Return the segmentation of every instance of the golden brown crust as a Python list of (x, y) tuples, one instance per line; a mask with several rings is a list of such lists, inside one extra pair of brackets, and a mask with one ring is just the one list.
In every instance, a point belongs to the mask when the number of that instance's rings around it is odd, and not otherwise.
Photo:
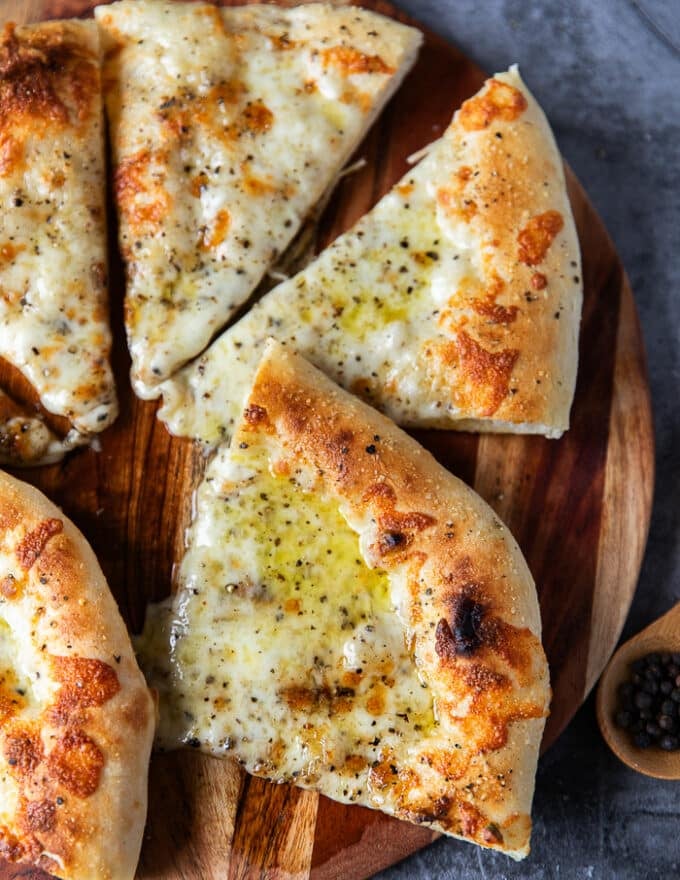
[[(578, 241), (566, 191), (561, 160), (545, 117), (514, 68), (487, 81), (481, 92), (463, 104), (443, 140), (457, 158), (449, 180), (437, 189), (438, 210), (455, 226), (465, 227), (479, 247), (478, 295), (461, 287), (442, 311), (439, 323), (454, 337), (451, 343), (430, 344), (425, 361), (435, 383), (454, 386), (453, 397), (472, 429), (493, 429), (493, 422), (511, 431), (533, 425), (556, 437), (567, 427), (578, 358), (578, 327), (582, 295)], [(471, 303), (473, 315), (465, 310)]]
[[(429, 767), (452, 782), (445, 798), (414, 803), (405, 784), (402, 801), (397, 798), (396, 814), (522, 857), (528, 851), (529, 813), (538, 748), (549, 701), (548, 669), (540, 641), (540, 618), (534, 584), (518, 547), (501, 522), (476, 494), (438, 465), (430, 455), (386, 418), (345, 392), (284, 346), (269, 340), (233, 444), (265, 443), (275, 470), (297, 466), (311, 468), (322, 477), (324, 487), (339, 499), (345, 517), (359, 532), (368, 562), (387, 571), (419, 672), (431, 688), (442, 733), (441, 744), (428, 754)], [(309, 700), (309, 695), (293, 694), (290, 699)]]
[(18, 34), (16, 25), (9, 21), (0, 34), (0, 142), (17, 144), (15, 151), (7, 149), (5, 164), (2, 169), (3, 176), (14, 170), (14, 163), (23, 161), (24, 127), (31, 127), (31, 136), (36, 126), (40, 129), (71, 125), (77, 128), (87, 123), (97, 105), (99, 82), (96, 51), (83, 39), (82, 31), (67, 22), (55, 22), (35, 28), (21, 28)]
[(514, 68), (487, 81), (479, 94), (464, 104), (443, 136), (427, 150), (427, 155), (355, 227), (339, 237), (300, 273), (276, 287), (210, 345), (201, 357), (163, 385), (164, 404), (158, 415), (174, 433), (214, 442), (229, 434), (238, 415), (240, 389), (246, 386), (269, 332), (301, 353), (341, 385), (364, 397), (400, 424), (417, 427), (541, 434), (557, 438), (567, 428), (576, 379), (582, 288), (578, 241), (565, 184), (561, 159), (545, 116)]
[(11, 860), (34, 864), (57, 875), (82, 880), (130, 878), (134, 877), (146, 812), (146, 779), (155, 719), (152, 700), (135, 659), (127, 632), (91, 548), (72, 523), (36, 489), (0, 473), (0, 641), (9, 646), (9, 653), (0, 650), (0, 854)]

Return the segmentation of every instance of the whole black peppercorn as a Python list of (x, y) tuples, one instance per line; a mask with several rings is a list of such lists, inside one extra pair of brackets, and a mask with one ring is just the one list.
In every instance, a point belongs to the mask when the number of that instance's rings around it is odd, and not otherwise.
[(653, 739), (657, 739), (661, 734), (661, 728), (655, 721), (651, 721), (646, 724), (645, 729), (648, 735), (652, 737)]
[(659, 747), (670, 752), (680, 748), (680, 682), (679, 665), (680, 653), (654, 652), (633, 662), (630, 667), (631, 672), (630, 679), (620, 684), (617, 690), (618, 706), (613, 719), (617, 726), (629, 732), (635, 745), (640, 748)]
[(665, 715), (674, 716), (677, 712), (677, 704), (671, 700), (664, 700), (661, 704), (660, 708), (661, 712)]
[(634, 698), (634, 703), (637, 708), (641, 710), (647, 710), (651, 708), (653, 701), (652, 695), (643, 691), (638, 691)]
[(670, 733), (674, 732), (676, 728), (676, 724), (675, 719), (668, 715), (659, 715), (658, 722), (659, 726), (662, 730)]
[(646, 680), (642, 686), (642, 689), (644, 692), (653, 696), (657, 694), (659, 690), (659, 685), (657, 681), (653, 680)]

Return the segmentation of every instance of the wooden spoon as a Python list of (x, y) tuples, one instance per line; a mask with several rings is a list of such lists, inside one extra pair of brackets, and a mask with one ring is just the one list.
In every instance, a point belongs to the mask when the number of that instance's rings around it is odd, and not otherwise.
[(598, 723), (604, 739), (617, 757), (630, 767), (648, 776), (670, 780), (680, 780), (680, 750), (667, 752), (657, 747), (642, 749), (635, 746), (628, 732), (616, 726), (613, 719), (618, 707), (617, 691), (620, 684), (630, 677), (630, 663), (652, 652), (680, 652), (680, 601), (674, 608), (621, 646), (611, 659), (600, 680), (597, 695), (596, 708)]

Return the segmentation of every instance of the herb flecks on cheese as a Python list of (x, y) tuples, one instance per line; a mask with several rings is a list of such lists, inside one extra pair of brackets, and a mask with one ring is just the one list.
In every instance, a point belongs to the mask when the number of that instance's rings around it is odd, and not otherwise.
[(412, 63), (422, 36), (416, 31), (367, 11), (312, 4), (288, 10), (262, 5), (218, 10), (209, 5), (123, 2), (97, 8), (96, 15), (106, 41), (105, 84), (112, 135), (121, 248), (127, 270), (126, 324), (132, 358), (132, 377), (136, 392), (142, 397), (158, 397), (157, 384), (202, 350), (250, 294), (330, 186), (377, 113)]
[(517, 855), (527, 853), (532, 778), (548, 700), (547, 669), (539, 641), (540, 619), (532, 580), (518, 547), (490, 509), (390, 421), (340, 388), (284, 345), (269, 339), (229, 448), (220, 445), (199, 488), (177, 595), (150, 615), (141, 647), (148, 676), (161, 694), (160, 742), (168, 748), (183, 744), (238, 759), (248, 771), (276, 781), (292, 781), (341, 801), (364, 805)]
[(578, 331), (582, 293), (578, 244), (559, 155), (544, 115), (513, 68), (489, 80), (479, 95), (465, 103), (441, 139), (431, 146), (425, 157), (363, 218), (302, 271), (267, 294), (200, 357), (162, 385), (164, 403), (158, 414), (173, 433), (214, 443), (232, 433), (242, 399), (268, 336), (273, 336), (312, 361), (338, 383), (372, 403), (402, 425), (456, 429), (540, 433), (557, 437), (567, 426), (576, 373)]
[(111, 340), (107, 310), (103, 140), (98, 38), (95, 24), (83, 22), (56, 22), (19, 28), (9, 23), (0, 34), (0, 292), (0, 355), (24, 374), (46, 410), (69, 421), (73, 429), (62, 446), (36, 418), (26, 420), (24, 431), (32, 433), (31, 443), (15, 443), (12, 424), (3, 431), (0, 457), (13, 463), (37, 463), (56, 460), (69, 447), (86, 441), (109, 425), (117, 414), (116, 394), (109, 359)]
[(250, 772), (305, 785), (321, 784), (331, 796), (348, 802), (370, 789), (378, 804), (392, 753), (416, 746), (435, 729), (431, 694), (417, 672), (391, 601), (387, 574), (368, 567), (361, 553), (358, 535), (349, 527), (335, 501), (307, 474), (276, 474), (262, 449), (251, 447), (246, 450), (219, 450), (197, 495), (197, 514), (181, 570), (181, 588), (172, 606), (160, 606), (151, 612), (142, 644), (142, 661), (161, 695), (159, 742), (167, 748), (190, 743), (215, 754), (232, 753)]

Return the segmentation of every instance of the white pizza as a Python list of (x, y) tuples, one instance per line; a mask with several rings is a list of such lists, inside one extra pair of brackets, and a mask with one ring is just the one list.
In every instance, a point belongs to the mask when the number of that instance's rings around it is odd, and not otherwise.
[(231, 434), (246, 390), (269, 334), (303, 354), (341, 385), (365, 398), (403, 425), (466, 430), (535, 433), (557, 438), (567, 428), (576, 379), (582, 290), (579, 248), (560, 156), (545, 116), (514, 68), (487, 81), (481, 91), (463, 104), (443, 136), (367, 215), (302, 271), (264, 296), (246, 315), (226, 330), (203, 355), (162, 386), (164, 402), (158, 414), (173, 433), (214, 443)]
[(116, 199), (120, 220), (120, 245), (128, 276), (125, 311), (134, 390), (144, 399), (158, 396), (158, 384), (204, 348), (254, 290), (335, 179), (371, 123), (413, 63), (422, 38), (420, 32), (363, 9), (312, 4), (290, 9), (261, 5), (219, 9), (207, 5), (127, 0), (95, 9), (105, 46), (105, 94), (112, 141)]
[(38, 464), (57, 459), (74, 446), (86, 443), (116, 419), (117, 401), (110, 361), (111, 337), (108, 314), (103, 130), (98, 33), (93, 22), (65, 21), (18, 27), (9, 22), (0, 33), (0, 356), (24, 375), (45, 411), (67, 421), (66, 437), (55, 437), (36, 411), (21, 422), (30, 437), (14, 443), (14, 426), (2, 431), (0, 461), (16, 464)]
[(168, 603), (150, 608), (140, 649), (143, 668), (160, 695), (159, 744), (166, 749), (186, 745), (239, 761), (251, 774), (308, 787), (342, 802), (361, 804), (522, 858), (528, 851), (534, 772), (550, 694), (535, 587), (518, 546), (488, 506), (385, 417), (347, 393), (273, 340), (267, 347), (230, 446), (220, 445), (198, 491), (177, 593)]

